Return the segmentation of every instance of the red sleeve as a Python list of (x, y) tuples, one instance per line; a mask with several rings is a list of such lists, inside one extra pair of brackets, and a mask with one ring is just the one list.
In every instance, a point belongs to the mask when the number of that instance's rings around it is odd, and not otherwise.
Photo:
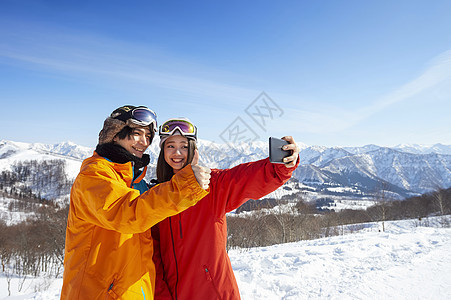
[(283, 164), (276, 164), (270, 163), (269, 158), (257, 161), (241, 164), (230, 169), (218, 170), (212, 170), (212, 177), (210, 187), (210, 194), (213, 199), (215, 207), (215, 211), (219, 217), (237, 208), (250, 199), (258, 199), (274, 191), (285, 183), (291, 176), (293, 172), (299, 164), (299, 157), (296, 165), (292, 168), (288, 168)]
[(151, 228), (152, 235), (154, 248), (153, 261), (155, 265), (156, 274), (155, 279), (155, 286), (154, 299), (159, 300), (172, 300), (172, 296), (165, 280), (164, 273), (163, 263), (161, 258), (160, 243), (160, 234), (158, 224)]

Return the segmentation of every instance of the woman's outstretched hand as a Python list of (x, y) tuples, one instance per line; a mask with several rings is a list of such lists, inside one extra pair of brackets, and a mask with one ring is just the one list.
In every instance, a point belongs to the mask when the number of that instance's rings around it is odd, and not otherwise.
[(288, 142), (289, 144), (282, 147), (283, 150), (291, 150), (291, 155), (287, 157), (285, 157), (283, 161), (286, 167), (289, 168), (293, 167), (296, 165), (299, 155), (299, 149), (295, 142), (293, 137), (291, 136), (284, 136), (282, 139)]

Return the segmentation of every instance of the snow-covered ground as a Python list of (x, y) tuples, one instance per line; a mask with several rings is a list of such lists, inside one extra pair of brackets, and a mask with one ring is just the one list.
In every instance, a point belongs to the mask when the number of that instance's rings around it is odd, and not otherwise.
[[(382, 224), (370, 224), (357, 233), (320, 239), (245, 250), (230, 250), (230, 256), (243, 300), (252, 299), (405, 299), (451, 299), (451, 228), (423, 227), (418, 225), (433, 225), (434, 219), (413, 220), (385, 222), (386, 232), (378, 232)], [(20, 294), (17, 290), (18, 278), (12, 281), (12, 297), (7, 297), (6, 279), (3, 275), (0, 279), (0, 299), (17, 300), (31, 299), (38, 300), (58, 300), (62, 279), (27, 279)]]

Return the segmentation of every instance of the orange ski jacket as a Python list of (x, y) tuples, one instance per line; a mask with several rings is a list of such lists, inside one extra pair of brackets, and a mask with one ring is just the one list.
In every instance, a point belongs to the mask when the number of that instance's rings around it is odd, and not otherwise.
[(71, 189), (70, 206), (66, 231), (66, 238), (63, 283), (61, 299), (91, 299), (154, 299), (155, 267), (152, 261), (153, 245), (150, 229), (155, 224), (169, 216), (174, 215), (195, 204), (208, 193), (200, 187), (190, 166), (185, 167), (170, 181), (152, 188), (142, 193), (135, 188), (144, 182), (145, 169), (138, 178), (133, 179), (133, 162), (121, 164), (112, 162), (94, 152), (93, 156), (83, 161), (80, 171)]
[(226, 249), (227, 236), (226, 213), (236, 209), (249, 199), (258, 199), (275, 190), (288, 180), (299, 163), (299, 158), (296, 166), (292, 168), (287, 168), (282, 164), (271, 164), (267, 158), (259, 161), (241, 164), (233, 168), (221, 170), (211, 169), (210, 193), (196, 205), (175, 216), (167, 218), (152, 228), (152, 232), (155, 242), (154, 260), (157, 268), (155, 299), (199, 300), (230, 299), (240, 299), (238, 287)]

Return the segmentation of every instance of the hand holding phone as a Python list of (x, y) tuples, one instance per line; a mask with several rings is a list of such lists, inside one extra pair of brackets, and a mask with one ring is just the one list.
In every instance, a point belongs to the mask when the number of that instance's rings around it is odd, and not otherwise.
[(279, 163), (284, 164), (283, 159), (291, 155), (291, 150), (283, 150), (282, 147), (289, 144), (287, 141), (273, 137), (269, 137), (269, 158), (271, 163)]

